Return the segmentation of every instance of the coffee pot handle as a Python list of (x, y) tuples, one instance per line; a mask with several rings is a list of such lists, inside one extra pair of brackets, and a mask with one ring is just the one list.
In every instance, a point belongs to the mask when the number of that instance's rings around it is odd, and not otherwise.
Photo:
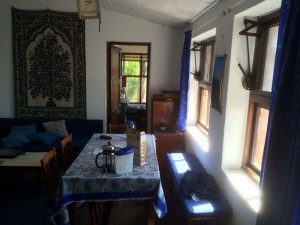
[(98, 163), (98, 159), (100, 156), (101, 155), (104, 153), (99, 153), (96, 155), (95, 162), (95, 163), (98, 168), (102, 168), (103, 166), (104, 165), (99, 165)]

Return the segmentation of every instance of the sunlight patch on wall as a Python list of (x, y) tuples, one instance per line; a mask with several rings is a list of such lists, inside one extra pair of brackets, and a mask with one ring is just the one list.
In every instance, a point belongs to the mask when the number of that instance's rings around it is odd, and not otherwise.
[(195, 126), (187, 126), (187, 131), (191, 136), (195, 142), (199, 145), (202, 150), (202, 151), (207, 152), (209, 151), (209, 143), (208, 138), (200, 129)]

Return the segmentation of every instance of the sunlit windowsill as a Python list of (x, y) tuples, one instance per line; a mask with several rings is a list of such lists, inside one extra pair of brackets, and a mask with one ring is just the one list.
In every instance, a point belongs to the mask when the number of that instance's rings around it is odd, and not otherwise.
[(187, 126), (187, 132), (199, 146), (204, 152), (208, 152), (209, 151), (209, 147), (208, 136), (196, 126), (195, 125), (191, 126)]
[[(254, 212), (258, 212), (260, 204), (259, 191), (259, 184), (252, 179), (245, 171), (240, 168), (240, 169), (236, 168), (238, 169), (223, 169), (223, 171), (227, 177), (230, 183), (234, 189), (239, 195), (239, 196), (247, 202), (249, 206)], [(196, 126), (187, 126), (187, 133), (193, 138), (194, 142), (198, 144), (200, 149), (201, 149), (205, 152), (209, 152), (209, 143), (208, 136), (204, 133)]]
[(258, 212), (260, 206), (259, 185), (258, 183), (253, 180), (250, 176), (241, 169), (225, 169), (227, 170), (223, 170), (232, 185), (235, 190), (248, 204), (251, 208), (253, 211)]

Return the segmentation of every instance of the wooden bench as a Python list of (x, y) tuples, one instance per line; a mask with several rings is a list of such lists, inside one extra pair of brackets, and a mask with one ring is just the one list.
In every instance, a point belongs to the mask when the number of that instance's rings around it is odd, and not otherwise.
[(181, 182), (184, 176), (185, 171), (189, 169), (190, 170), (196, 172), (206, 172), (194, 154), (190, 153), (168, 153), (167, 158), (173, 182), (173, 189), (178, 197), (183, 207), (185, 212), (185, 216), (189, 225), (194, 224), (218, 224), (216, 225), (226, 224), (232, 215), (232, 211), (230, 207), (224, 198), (221, 194), (215, 199), (211, 200), (205, 199), (200, 199), (199, 201), (195, 201), (188, 197), (183, 194), (181, 186)]

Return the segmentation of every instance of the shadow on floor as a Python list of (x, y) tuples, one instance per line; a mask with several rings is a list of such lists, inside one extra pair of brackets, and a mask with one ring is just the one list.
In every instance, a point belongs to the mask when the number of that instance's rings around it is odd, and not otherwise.
[[(40, 185), (41, 192), (39, 195), (37, 192), (35, 176), (31, 176), (31, 173), (25, 176), (23, 172), (21, 178), (19, 173), (0, 173), (0, 217), (1, 225), (50, 225), (53, 209), (48, 206), (48, 201), (46, 192), (43, 184)], [(142, 201), (122, 201), (120, 205), (116, 202), (106, 203), (102, 225), (147, 225), (147, 204)], [(167, 179), (168, 176), (161, 176), (165, 180), (163, 183), (165, 193), (168, 207), (168, 212), (162, 219), (158, 219), (154, 211), (153, 210), (154, 218), (153, 225), (183, 225), (182, 218), (182, 210), (176, 202), (172, 201), (173, 197), (170, 189), (170, 185)], [(90, 225), (89, 215), (87, 207), (85, 207), (77, 214), (77, 225)]]
[(48, 208), (48, 200), (44, 188), (41, 188), (41, 193), (37, 193), (36, 182), (31, 180), (23, 181), (15, 180), (17, 181), (5, 181), (1, 180), (0, 185), (0, 217), (1, 225), (50, 225), (50, 218), (52, 214), (52, 208)]

